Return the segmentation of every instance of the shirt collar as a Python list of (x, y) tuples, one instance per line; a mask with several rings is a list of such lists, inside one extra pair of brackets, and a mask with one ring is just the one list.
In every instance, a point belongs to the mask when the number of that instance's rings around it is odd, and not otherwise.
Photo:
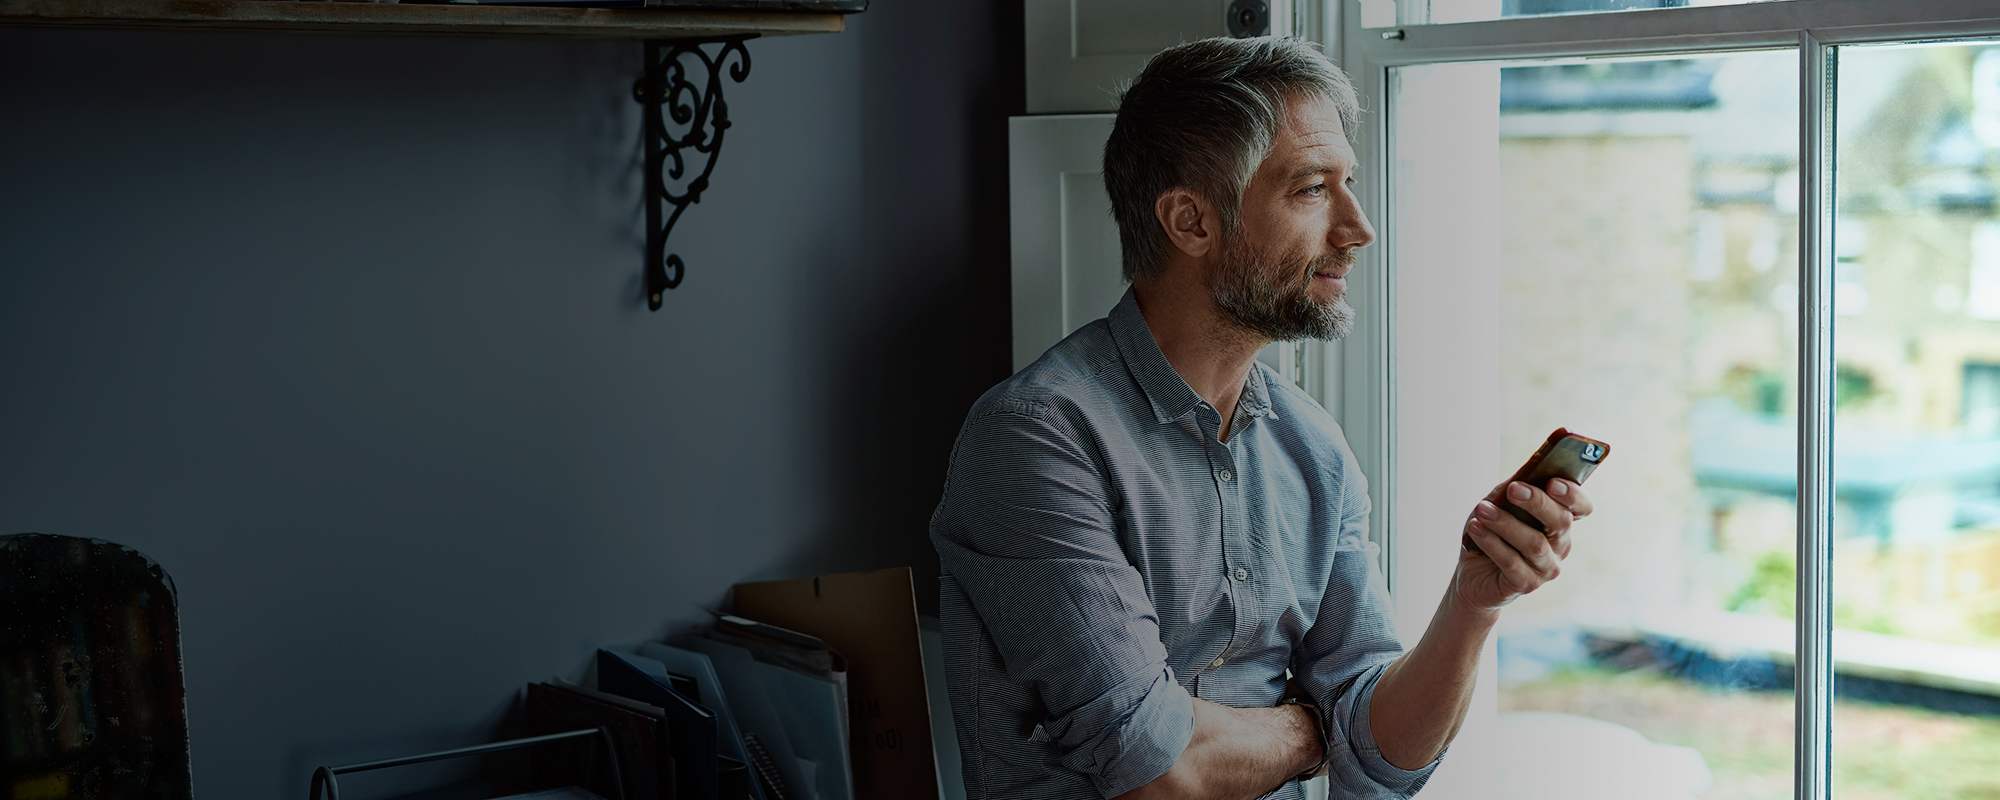
[[(1169, 422), (1184, 417), (1202, 404), (1203, 400), (1184, 380), (1165, 357), (1138, 306), (1135, 292), (1129, 285), (1122, 298), (1109, 314), (1110, 332), (1124, 361), (1151, 405), (1159, 422)], [(1264, 371), (1259, 362), (1254, 361), (1238, 403), (1239, 410), (1257, 416), (1277, 418), (1271, 407)]]
[(1239, 404), (1248, 413), (1267, 418), (1278, 419), (1270, 401), (1265, 368), (1261, 362), (1254, 361)]

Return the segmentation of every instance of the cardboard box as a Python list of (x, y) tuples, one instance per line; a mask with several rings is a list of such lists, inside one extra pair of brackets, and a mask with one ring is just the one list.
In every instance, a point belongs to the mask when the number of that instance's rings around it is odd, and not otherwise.
[(847, 659), (851, 741), (856, 798), (937, 798), (939, 793), (912, 575), (908, 566), (868, 572), (831, 574), (811, 578), (737, 584), (734, 588), (733, 610), (740, 616), (818, 636)]

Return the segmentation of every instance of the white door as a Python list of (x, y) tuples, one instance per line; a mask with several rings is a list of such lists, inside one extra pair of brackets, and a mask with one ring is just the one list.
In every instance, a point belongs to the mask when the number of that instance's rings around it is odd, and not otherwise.
[(1111, 114), (1014, 117), (1009, 124), (1013, 350), (1014, 369), (1024, 367), (1076, 328), (1107, 313), (1124, 292), (1119, 237), (1102, 180), (1101, 152), (1113, 124)]
[[(1027, 115), (1010, 119), (1010, 213), (1012, 264), (1013, 367), (1021, 369), (1076, 328), (1106, 314), (1124, 292), (1118, 234), (1103, 185), (1100, 161), (1116, 107), (1118, 87), (1136, 75), (1155, 52), (1179, 42), (1213, 36), (1287, 34), (1297, 25), (1291, 0), (1024, 0)], [(1266, 348), (1259, 357), (1289, 379), (1303, 384), (1304, 365), (1298, 346), (1283, 342)]]
[(1216, 36), (1288, 35), (1293, 29), (1292, 0), (1024, 0), (1026, 111), (1030, 114), (1115, 111), (1117, 89), (1141, 70), (1151, 54), (1179, 42)]

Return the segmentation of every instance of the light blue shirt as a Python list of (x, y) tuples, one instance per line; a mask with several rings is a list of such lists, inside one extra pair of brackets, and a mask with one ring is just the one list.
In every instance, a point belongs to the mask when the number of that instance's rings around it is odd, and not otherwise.
[[(1258, 363), (1247, 377), (1227, 442), (1218, 441), (1219, 414), (1178, 375), (1162, 353), (1129, 290), (1108, 316), (1084, 326), (976, 401), (959, 434), (930, 533), (943, 567), (940, 602), (950, 692), (970, 798), (1087, 798), (1114, 796), (1150, 783), (1171, 768), (1191, 739), (1193, 696), (1232, 707), (1272, 707), (1286, 695), (1288, 669), (1323, 712), (1333, 797), (1407, 797), (1422, 787), (1437, 763), (1410, 772), (1385, 762), (1370, 731), (1369, 701), (1384, 667), (1398, 655), (1375, 549), (1366, 537), (1367, 485), (1336, 421), (1311, 398)], [(1301, 797), (1295, 779), (1275, 788), (1270, 798)]]

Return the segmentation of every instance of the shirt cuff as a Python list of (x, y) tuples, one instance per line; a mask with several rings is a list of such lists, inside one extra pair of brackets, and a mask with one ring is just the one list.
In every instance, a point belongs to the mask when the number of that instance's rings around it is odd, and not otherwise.
[(1103, 797), (1114, 797), (1149, 784), (1170, 770), (1192, 739), (1194, 725), (1192, 697), (1173, 679), (1171, 669), (1165, 669), (1155, 676), (1154, 682), (1126, 719), (1105, 733), (1093, 749), (1098, 768), (1087, 773)]
[(1382, 757), (1371, 727), (1371, 707), (1375, 686), (1386, 670), (1386, 665), (1376, 668), (1358, 690), (1350, 738), (1350, 743), (1367, 777), (1383, 788), (1405, 797), (1417, 793), (1443, 759), (1444, 750), (1433, 761), (1415, 769), (1405, 769), (1395, 766)]

